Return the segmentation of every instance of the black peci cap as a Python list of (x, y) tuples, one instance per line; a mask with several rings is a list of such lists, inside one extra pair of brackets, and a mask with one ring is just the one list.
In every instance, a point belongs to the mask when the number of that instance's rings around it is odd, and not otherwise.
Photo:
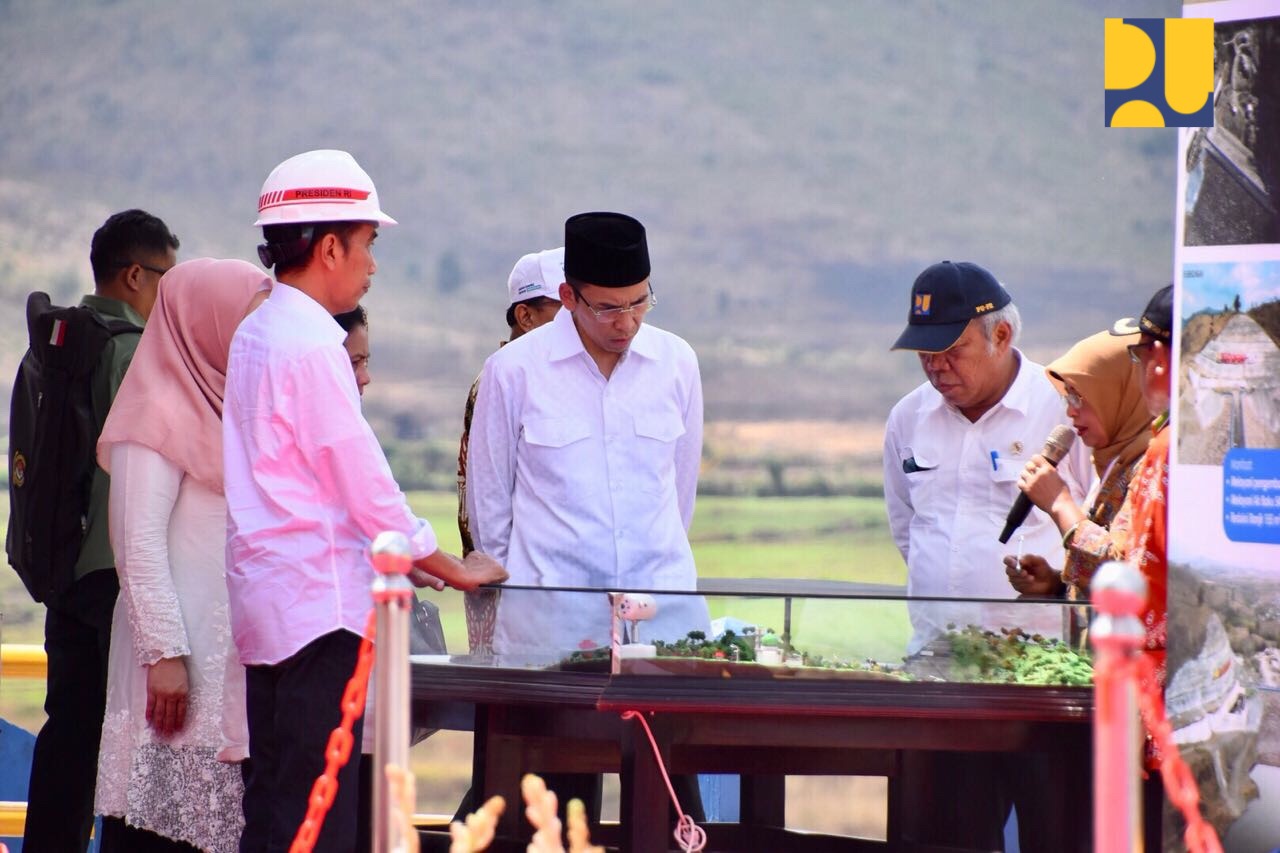
[(918, 276), (913, 285), (907, 328), (891, 348), (933, 353), (942, 352), (953, 346), (963, 333), (970, 320), (1003, 308), (1012, 301), (1010, 295), (991, 273), (974, 263), (943, 261), (929, 267)]
[(650, 275), (650, 266), (645, 229), (639, 221), (625, 214), (606, 212), (588, 212), (570, 217), (565, 224), (564, 274), (568, 280), (605, 287), (626, 287), (639, 283)]

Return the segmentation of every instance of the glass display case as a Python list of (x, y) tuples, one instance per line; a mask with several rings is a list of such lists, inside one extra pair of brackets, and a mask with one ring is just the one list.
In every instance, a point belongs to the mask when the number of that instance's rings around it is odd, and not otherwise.
[(901, 588), (829, 581), (719, 580), (705, 582), (697, 592), (625, 589), (611, 590), (515, 586), (482, 590), (469, 596), (466, 611), (468, 648), (449, 655), (417, 656), (415, 662), (436, 665), (630, 675), (789, 680), (861, 680), (1078, 686), (1089, 685), (1092, 673), (1080, 626), (1087, 624), (1087, 607), (1060, 600), (929, 599), (908, 597)]
[[(639, 853), (668, 850), (668, 795), (655, 754), (672, 774), (725, 773), (742, 775), (739, 821), (712, 827), (712, 850), (867, 849), (864, 842), (822, 836), (819, 847), (797, 848), (782, 819), (785, 775), (883, 776), (889, 778), (887, 849), (904, 849), (927, 832), (934, 803), (906, 769), (915, 757), (934, 751), (989, 753), (1032, 751), (1049, 756), (1064, 780), (1072, 809), (1087, 809), (1093, 699), (1089, 663), (1075, 625), (1087, 624), (1087, 612), (1067, 601), (909, 598), (902, 588), (826, 581), (704, 580), (697, 591), (504, 587), (470, 594), (466, 606), (441, 607), (446, 635), (460, 637), (465, 620), (468, 643), (449, 654), (413, 656), (413, 715), (417, 725), (474, 728), (473, 789), (484, 797), (499, 794), (515, 802), (522, 773), (618, 773), (621, 781), (619, 846)], [(498, 828), (506, 838), (519, 834), (518, 815), (511, 809)]]

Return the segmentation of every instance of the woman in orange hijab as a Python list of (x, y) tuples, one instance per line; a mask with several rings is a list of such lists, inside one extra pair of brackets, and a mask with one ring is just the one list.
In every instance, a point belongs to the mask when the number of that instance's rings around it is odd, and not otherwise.
[(1077, 535), (1089, 531), (1107, 531), (1123, 503), (1151, 437), (1151, 415), (1143, 397), (1139, 367), (1131, 360), (1127, 345), (1131, 339), (1103, 331), (1081, 341), (1045, 368), (1049, 378), (1064, 396), (1067, 412), (1079, 437), (1090, 449), (1098, 479), (1083, 508), (1075, 503), (1057, 471), (1039, 455), (1032, 458), (1020, 478), (1019, 487), (1035, 505), (1052, 517), (1063, 535), (1066, 557), (1061, 575), (1039, 555), (1024, 555), (1017, 566), (1013, 557), (1004, 558), (1011, 585), (1022, 594), (1048, 596), (1067, 594), (1072, 598), (1086, 598), (1091, 577), (1102, 562), (1122, 558), (1121, 546), (1108, 537)]

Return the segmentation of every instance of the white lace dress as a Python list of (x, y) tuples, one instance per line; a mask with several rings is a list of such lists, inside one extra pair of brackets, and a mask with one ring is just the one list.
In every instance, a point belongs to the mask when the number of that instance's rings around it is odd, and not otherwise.
[[(127, 823), (214, 853), (237, 850), (242, 826), (242, 782), (238, 764), (248, 753), (244, 706), (244, 677), (231, 641), (225, 578), (226, 504), (223, 496), (195, 480), (157, 452), (136, 443), (120, 443), (111, 449), (110, 532), (122, 589), (114, 613), (109, 664), (107, 705), (101, 740), (95, 806), (98, 813), (125, 818)], [(184, 656), (190, 688), (186, 721), (182, 731), (161, 739), (146, 722), (146, 666), (164, 657)]]

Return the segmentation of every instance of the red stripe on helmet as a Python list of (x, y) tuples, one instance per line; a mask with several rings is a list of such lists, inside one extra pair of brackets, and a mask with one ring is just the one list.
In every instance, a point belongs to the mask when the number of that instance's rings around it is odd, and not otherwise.
[(299, 188), (283, 191), (280, 200), (284, 201), (303, 200), (307, 201), (322, 200), (335, 200), (358, 201), (367, 199), (371, 195), (369, 191), (350, 188), (334, 187), (315, 187), (313, 188)]
[(272, 207), (290, 204), (329, 203), (352, 203), (365, 200), (371, 195), (370, 191), (343, 187), (311, 187), (269, 192), (261, 195), (259, 201), (259, 211)]

